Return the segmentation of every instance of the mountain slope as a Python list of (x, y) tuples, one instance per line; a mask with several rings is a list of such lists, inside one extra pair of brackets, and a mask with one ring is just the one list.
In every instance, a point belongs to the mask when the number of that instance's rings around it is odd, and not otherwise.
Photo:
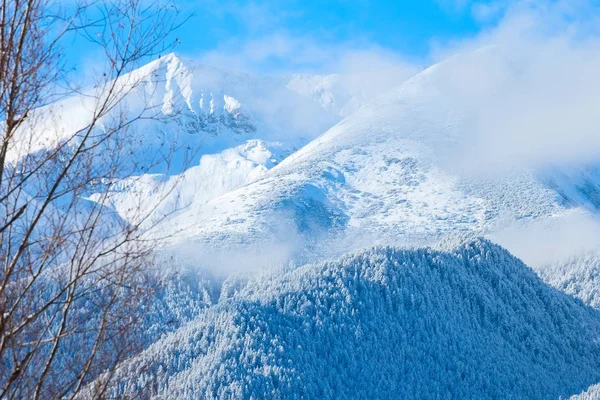
[(391, 398), (554, 398), (578, 393), (599, 379), (600, 348), (597, 338), (600, 328), (600, 313), (546, 285), (526, 266), (503, 249), (485, 240), (475, 240), (448, 252), (380, 248), (344, 257), (338, 261), (305, 266), (293, 271), (255, 279), (236, 293), (222, 296), (218, 304), (199, 314), (197, 318), (121, 367), (114, 395), (134, 394), (147, 389), (154, 398)]
[[(340, 232), (377, 238), (402, 235), (436, 238), (457, 230), (486, 234), (518, 222), (560, 217), (574, 207), (597, 212), (600, 183), (595, 165), (538, 169), (522, 167), (485, 175), (465, 171), (463, 151), (468, 148), (472, 123), (468, 108), (456, 99), (456, 88), (450, 85), (457, 67), (456, 57), (432, 67), (369, 103), (318, 137), (314, 138), (339, 120), (313, 94), (345, 91), (342, 76), (296, 76), (292, 81), (219, 70), (191, 63), (170, 54), (122, 78), (142, 82), (135, 90), (159, 108), (162, 121), (140, 121), (126, 142), (127, 162), (133, 166), (134, 177), (112, 184), (112, 205), (125, 220), (131, 222), (150, 209), (157, 217), (167, 216), (161, 235), (179, 234), (175, 240), (205, 241), (215, 245), (277, 238), (283, 226), (310, 239)], [(54, 109), (75, 109), (58, 121), (72, 130), (85, 125), (86, 112), (80, 112), (82, 99), (70, 99)], [(493, 93), (494, 88), (484, 75), (473, 77), (474, 83)], [(125, 109), (136, 110), (139, 95), (125, 98)], [(162, 162), (163, 145), (174, 146), (169, 162)], [(475, 52), (475, 57), (496, 56), (491, 49)], [(100, 190), (90, 190), (90, 200), (102, 195)], [(166, 197), (164, 203), (157, 207), (159, 198)]]
[[(112, 193), (111, 203), (121, 217), (130, 222), (152, 210), (154, 214), (162, 216), (192, 203), (199, 205), (257, 179), (288, 155), (337, 122), (341, 118), (326, 111), (308, 99), (286, 88), (285, 83), (278, 79), (222, 70), (180, 59), (174, 54), (169, 54), (115, 80), (116, 93), (114, 108), (99, 120), (94, 138), (102, 138), (116, 120), (132, 121), (128, 127), (115, 133), (109, 141), (98, 143), (92, 169), (102, 176), (103, 168), (110, 172), (99, 187), (90, 187), (86, 195), (91, 200), (101, 197), (109, 185)], [(67, 152), (78, 143), (77, 133), (85, 129), (93, 118), (96, 100), (105, 96), (105, 87), (93, 87), (84, 95), (72, 97), (35, 111), (9, 153), (8, 159), (15, 167), (32, 154), (47, 152), (68, 140)], [(45, 182), (36, 182), (25, 191), (34, 191)], [(157, 208), (159, 193), (166, 197), (163, 205)]]
[[(249, 139), (261, 139), (267, 141), (287, 140), (291, 144), (300, 145), (321, 133), (339, 120), (337, 116), (330, 114), (309, 100), (286, 88), (284, 83), (276, 79), (223, 70), (181, 59), (176, 54), (169, 54), (118, 78), (114, 83), (115, 98), (110, 101), (115, 106), (98, 124), (101, 130), (104, 123), (110, 126), (111, 118), (119, 117), (123, 112), (128, 120), (142, 116), (133, 129), (120, 135), (131, 135), (133, 156), (146, 153), (165, 142), (176, 142), (183, 147), (193, 150), (195, 157), (243, 143)], [(33, 152), (45, 147), (51, 147), (86, 127), (92, 119), (96, 100), (105, 98), (112, 81), (103, 86), (91, 88), (83, 95), (77, 95), (37, 110), (31, 118), (31, 124), (23, 129), (22, 135), (31, 134), (39, 141), (20, 150), (17, 145), (11, 155), (11, 159), (22, 157), (24, 152)]]
[(283, 161), (260, 180), (202, 206), (193, 207), (172, 220), (174, 226), (193, 223), (189, 234), (203, 240), (226, 236), (246, 239), (245, 233), (272, 235), (272, 226), (282, 218), (300, 232), (355, 230), (378, 237), (386, 233), (438, 236), (458, 230), (465, 230), (485, 233), (516, 221), (542, 219), (559, 215), (574, 207), (595, 209), (593, 197), (599, 182), (587, 180), (583, 190), (577, 177), (585, 175), (584, 170), (573, 168), (571, 179), (558, 181), (557, 173), (526, 167), (489, 174), (479, 174), (467, 171), (454, 158), (461, 154), (470, 126), (468, 111), (454, 100), (453, 91), (444, 83), (452, 78), (454, 60), (448, 60), (423, 72), (362, 108)]

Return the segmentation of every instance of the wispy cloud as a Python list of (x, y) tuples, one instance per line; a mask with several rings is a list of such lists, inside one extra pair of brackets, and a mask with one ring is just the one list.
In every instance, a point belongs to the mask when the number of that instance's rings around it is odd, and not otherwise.
[(341, 72), (364, 72), (368, 71), (384, 73), (394, 69), (406, 78), (406, 71), (417, 72), (416, 63), (412, 62), (398, 54), (375, 44), (364, 41), (337, 43), (324, 43), (310, 36), (293, 36), (288, 32), (282, 31), (274, 34), (250, 40), (231, 40), (223, 43), (215, 49), (198, 55), (199, 59), (207, 64), (243, 70), (255, 73), (277, 73), (300, 72), (328, 73)]
[(444, 10), (451, 13), (461, 13), (465, 11), (469, 7), (472, 2), (471, 0), (436, 0), (440, 7)]
[[(331, 73), (345, 67), (339, 60), (348, 60), (353, 57), (358, 64), (365, 66), (369, 56), (384, 58), (389, 63), (392, 59), (401, 60), (402, 65), (408, 65), (410, 59), (381, 45), (378, 40), (371, 35), (368, 30), (357, 29), (348, 34), (348, 27), (353, 26), (351, 21), (329, 15), (320, 23), (311, 24), (304, 21), (310, 21), (314, 13), (323, 14), (327, 5), (306, 5), (299, 1), (277, 2), (265, 0), (236, 0), (229, 2), (219, 2), (215, 0), (204, 0), (200, 11), (214, 16), (217, 22), (213, 21), (210, 25), (223, 24), (221, 35), (208, 50), (202, 49), (186, 56), (199, 59), (204, 63), (241, 70), (258, 74), (279, 74), (293, 72)], [(328, 5), (337, 6), (342, 10), (356, 12), (355, 8), (366, 7), (380, 7), (377, 1), (365, 0), (334, 0)], [(358, 61), (357, 54), (364, 54), (365, 58)], [(409, 63), (421, 65), (420, 59)]]
[(436, 76), (436, 84), (453, 108), (465, 118), (461, 132), (462, 140), (455, 158), (460, 167), (477, 171), (527, 167), (539, 168), (549, 164), (578, 163), (595, 160), (600, 152), (600, 118), (595, 108), (600, 102), (600, 37), (596, 20), (585, 13), (587, 3), (581, 3), (581, 8), (574, 8), (571, 2), (538, 2), (534, 4), (514, 5), (507, 9), (505, 17), (494, 27), (470, 39), (438, 45), (433, 54), (432, 59), (441, 59), (458, 54), (447, 61)]
[(509, 6), (510, 2), (506, 0), (497, 0), (490, 2), (477, 2), (471, 5), (471, 13), (475, 19), (477, 21), (481, 23), (487, 23), (501, 17), (506, 10)]

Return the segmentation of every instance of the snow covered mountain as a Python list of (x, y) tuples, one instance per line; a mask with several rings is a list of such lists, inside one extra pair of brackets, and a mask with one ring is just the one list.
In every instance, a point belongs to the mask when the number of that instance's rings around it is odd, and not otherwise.
[[(278, 248), (277, 264), (293, 258), (298, 262), (312, 261), (376, 243), (432, 243), (446, 235), (461, 231), (490, 236), (537, 267), (548, 262), (528, 259), (518, 244), (516, 228), (559, 226), (576, 212), (594, 218), (599, 205), (600, 181), (597, 164), (534, 167), (522, 166), (478, 174), (462, 161), (473, 138), (471, 109), (458, 99), (474, 91), (449, 84), (464, 61), (458, 55), (420, 73), (338, 122), (343, 105), (360, 95), (341, 75), (321, 76), (297, 75), (291, 78), (259, 77), (197, 65), (170, 54), (132, 73), (136, 80), (145, 79), (139, 90), (169, 118), (165, 123), (143, 122), (133, 130), (132, 157), (144, 161), (163, 143), (178, 142), (178, 153), (168, 169), (158, 163), (152, 171), (138, 170), (135, 177), (113, 187), (112, 204), (121, 217), (132, 222), (135, 218), (128, 210), (139, 208), (156, 209), (157, 216), (176, 212), (160, 227), (172, 235), (178, 252), (188, 244), (206, 243), (196, 259), (207, 260), (206, 249), (223, 248), (229, 253), (232, 246), (244, 245), (243, 252), (256, 246), (269, 249), (284, 242), (285, 252)], [(469, 62), (484, 62), (504, 56), (499, 51), (487, 48), (465, 56)], [(475, 75), (472, 84), (481, 91), (498, 91), (486, 75)], [(159, 206), (156, 193), (177, 186)], [(64, 122), (78, 127), (71, 118), (83, 118), (84, 112), (68, 113)], [(553, 262), (561, 262), (573, 255), (562, 255)], [(72, 107), (78, 99), (69, 99), (67, 104)], [(90, 193), (92, 201), (100, 193)]]
[[(401, 246), (437, 243), (440, 238), (464, 234), (491, 237), (525, 260), (528, 243), (521, 237), (544, 226), (559, 226), (576, 215), (596, 219), (600, 200), (600, 162), (560, 165), (522, 165), (484, 172), (473, 150), (473, 121), (470, 104), (457, 100), (465, 95), (453, 84), (457, 57), (432, 67), (385, 93), (362, 92), (339, 76), (258, 77), (195, 64), (170, 54), (120, 79), (123, 86), (137, 82), (115, 112), (152, 114), (121, 135), (129, 171), (110, 185), (110, 205), (125, 222), (137, 223), (135, 210), (150, 210), (158, 216), (169, 216), (160, 223), (160, 235), (170, 237), (170, 246), (158, 249), (161, 256), (173, 255), (181, 268), (168, 278), (151, 307), (141, 310), (147, 318), (143, 340), (146, 350), (121, 366), (113, 396), (138, 395), (159, 398), (289, 398), (390, 398), (555, 398), (579, 393), (600, 380), (599, 318), (598, 255), (564, 254), (532, 265), (543, 279), (501, 247), (480, 239), (440, 250), (380, 248), (338, 258), (341, 253), (378, 244)], [(43, 151), (86, 126), (91, 117), (86, 97), (75, 97), (41, 110), (41, 122), (29, 132), (38, 135), (34, 151)], [(102, 183), (90, 189), (84, 201), (95, 201), (107, 189)], [(474, 86), (495, 93), (483, 75), (472, 77)], [(16, 146), (10, 160), (17, 165), (25, 150)], [(473, 57), (488, 57), (493, 50), (477, 51)], [(171, 147), (169, 158), (162, 158), (164, 146)], [(251, 272), (250, 277), (239, 278), (239, 272)], [(215, 279), (204, 279), (208, 269)]]
[(149, 398), (391, 398), (527, 398), (552, 399), (577, 393), (600, 379), (600, 349), (597, 338), (600, 331), (600, 314), (576, 300), (547, 286), (523, 263), (498, 246), (484, 240), (475, 240), (446, 251), (378, 248), (344, 257), (338, 261), (305, 266), (289, 272), (279, 272), (251, 280), (238, 292), (223, 291), (217, 304), (200, 313), (191, 322), (152, 346), (119, 369), (113, 396), (143, 395)]
[[(141, 97), (161, 118), (139, 121), (127, 136), (128, 161), (135, 169), (134, 177), (112, 185), (111, 203), (124, 220), (134, 222), (130, 209), (156, 209), (155, 215), (173, 215), (161, 227), (178, 241), (201, 241), (217, 245), (265, 240), (278, 236), (282, 226), (301, 236), (312, 238), (342, 232), (380, 238), (401, 235), (436, 238), (457, 230), (488, 234), (511, 224), (560, 217), (575, 207), (595, 212), (600, 185), (595, 167), (539, 170), (525, 167), (490, 175), (473, 174), (451, 159), (469, 142), (470, 116), (463, 104), (455, 101), (456, 89), (446, 84), (454, 74), (456, 58), (427, 69), (339, 122), (340, 104), (355, 98), (340, 75), (324, 77), (300, 75), (287, 82), (281, 78), (259, 77), (197, 65), (170, 54), (122, 78), (123, 82), (141, 81), (118, 109), (135, 112)], [(73, 98), (51, 107), (59, 117), (59, 133), (80, 129), (86, 125), (85, 99)], [(168, 163), (160, 161), (164, 144), (175, 145)], [(334, 103), (324, 102), (314, 97), (318, 94), (338, 96)], [(158, 194), (165, 193), (167, 200), (157, 205)], [(103, 192), (89, 193), (92, 200)], [(76, 112), (58, 113), (65, 108)]]
[[(130, 222), (137, 217), (129, 211), (134, 208), (143, 212), (157, 207), (157, 191), (178, 187), (155, 212), (158, 216), (193, 203), (199, 205), (257, 179), (284, 158), (339, 121), (340, 117), (330, 113), (308, 99), (288, 89), (280, 78), (257, 77), (243, 73), (222, 70), (182, 60), (173, 53), (117, 79), (115, 86), (117, 94), (113, 110), (99, 120), (97, 130), (110, 129), (113, 118), (134, 121), (102, 146), (110, 148), (106, 156), (100, 150), (94, 160), (96, 170), (101, 171), (104, 165), (113, 165), (115, 161), (104, 157), (115, 157), (115, 148), (119, 161), (118, 182), (110, 181), (111, 204), (121, 217)], [(95, 87), (84, 95), (72, 97), (37, 110), (28, 125), (19, 132), (22, 137), (9, 152), (8, 161), (16, 166), (29, 155), (48, 151), (68, 139), (74, 147), (77, 139), (76, 133), (86, 128), (92, 119), (97, 102), (108, 89), (104, 87)], [(104, 195), (107, 186), (103, 184), (89, 191), (88, 198), (93, 200)]]
[(592, 166), (574, 166), (569, 169), (521, 167), (487, 174), (479, 174), (469, 170), (455, 160), (470, 139), (466, 133), (471, 129), (468, 111), (454, 98), (456, 88), (450, 88), (445, 83), (452, 78), (456, 60), (450, 59), (421, 73), (357, 111), (287, 158), (256, 181), (203, 204), (194, 204), (173, 218), (168, 224), (179, 227), (189, 224), (188, 238), (205, 241), (226, 237), (234, 241), (245, 242), (278, 234), (274, 228), (284, 223), (308, 238), (335, 232), (358, 232), (364, 236), (381, 237), (403, 235), (437, 238), (451, 232), (464, 231), (488, 234), (517, 223), (524, 224), (544, 220), (558, 220), (575, 209), (596, 213), (600, 184)]
[[(121, 139), (133, 174), (111, 186), (111, 203), (122, 219), (135, 223), (131, 208), (154, 210), (156, 215), (173, 215), (160, 227), (177, 241), (200, 241), (216, 245), (267, 240), (280, 235), (281, 227), (307, 239), (340, 233), (389, 239), (399, 235), (433, 239), (458, 230), (489, 234), (518, 223), (525, 224), (543, 220), (558, 220), (576, 208), (594, 215), (599, 204), (600, 180), (596, 164), (578, 166), (534, 168), (520, 166), (500, 173), (476, 174), (457, 160), (473, 139), (468, 133), (473, 129), (469, 108), (457, 98), (465, 94), (451, 84), (460, 57), (451, 58), (422, 72), (339, 121), (345, 105), (374, 96), (359, 96), (341, 75), (321, 76), (296, 75), (290, 80), (225, 71), (184, 61), (171, 53), (121, 78), (119, 86), (135, 85), (115, 112), (145, 113), (140, 103), (153, 112), (153, 118), (141, 120)], [(42, 149), (85, 127), (91, 117), (86, 96), (68, 99), (41, 111), (43, 122), (33, 127), (40, 138), (34, 142)], [(473, 86), (494, 92), (484, 76), (473, 76)], [(488, 58), (493, 50), (485, 49), (469, 57)], [(91, 201), (102, 194), (103, 186), (89, 191)], [(163, 161), (165, 146), (172, 146), (168, 162)], [(39, 129), (52, 122), (54, 130)], [(13, 160), (23, 153), (14, 148)], [(161, 193), (168, 198), (158, 206)]]
[[(115, 91), (120, 93), (114, 111), (102, 119), (108, 123), (114, 114), (125, 113), (128, 119), (143, 116), (142, 120), (136, 120), (132, 151), (150, 153), (150, 149), (168, 140), (177, 140), (180, 145), (195, 151), (196, 160), (202, 155), (244, 143), (248, 139), (261, 139), (267, 141), (287, 140), (288, 144), (303, 145), (339, 120), (312, 102), (286, 88), (281, 80), (268, 77), (262, 78), (243, 73), (223, 70), (183, 60), (174, 54), (169, 54), (121, 77), (116, 82)], [(38, 110), (34, 125), (30, 127), (39, 137), (37, 148), (49, 147), (87, 126), (92, 117), (95, 100), (108, 90), (105, 86), (92, 88), (84, 95), (71, 97)], [(15, 151), (12, 158), (17, 158), (23, 154)], [(37, 150), (29, 147), (25, 150), (30, 152)]]

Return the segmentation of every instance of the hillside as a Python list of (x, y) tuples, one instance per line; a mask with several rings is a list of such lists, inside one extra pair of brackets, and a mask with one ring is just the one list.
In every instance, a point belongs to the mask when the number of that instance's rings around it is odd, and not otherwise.
[(596, 338), (600, 328), (600, 313), (546, 285), (525, 265), (502, 248), (484, 240), (475, 240), (447, 252), (426, 249), (404, 250), (392, 248), (378, 248), (344, 257), (340, 260), (312, 265), (255, 279), (236, 292), (224, 291), (218, 303), (120, 368), (114, 395), (133, 395), (142, 391), (154, 398), (391, 398), (555, 398), (576, 394), (600, 379), (600, 348)]

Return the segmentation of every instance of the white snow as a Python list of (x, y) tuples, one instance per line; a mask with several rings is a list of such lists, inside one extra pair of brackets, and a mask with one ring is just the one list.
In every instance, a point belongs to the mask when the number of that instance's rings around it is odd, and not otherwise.
[(573, 207), (591, 207), (594, 192), (575, 189), (576, 195), (551, 182), (558, 172), (524, 169), (489, 175), (464, 174), (444, 157), (461, 145), (462, 137), (468, 115), (454, 105), (451, 92), (447, 93), (441, 81), (446, 67), (443, 63), (423, 72), (353, 114), (287, 158), (257, 181), (205, 204), (192, 206), (171, 221), (173, 226), (192, 225), (189, 235), (205, 240), (226, 235), (239, 236), (251, 231), (252, 238), (270, 234), (270, 227), (284, 215), (301, 231), (307, 226), (323, 230), (351, 228), (374, 236), (396, 234), (429, 235), (435, 237), (459, 230), (487, 234), (520, 221), (555, 218), (568, 214)]

